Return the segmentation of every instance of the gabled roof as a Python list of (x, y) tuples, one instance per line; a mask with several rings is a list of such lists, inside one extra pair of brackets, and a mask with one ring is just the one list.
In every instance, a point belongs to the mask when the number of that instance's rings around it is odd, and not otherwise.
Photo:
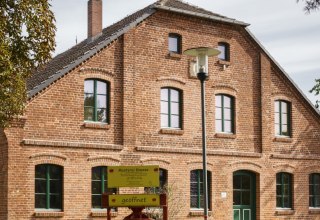
[(119, 37), (154, 13), (158, 10), (164, 10), (213, 20), (229, 23), (242, 25), (246, 26), (247, 24), (206, 10), (179, 0), (160, 0), (140, 10), (112, 25), (102, 30), (102, 34), (94, 39), (87, 39), (76, 45), (63, 53), (56, 56), (43, 67), (34, 72), (27, 82), (28, 97), (31, 98), (82, 63), (107, 46)]
[(31, 98), (35, 96), (44, 89), (59, 79), (85, 61), (110, 44), (119, 37), (154, 13), (158, 10), (162, 10), (207, 19), (230, 24), (238, 25), (244, 27), (246, 31), (257, 44), (267, 55), (272, 61), (282, 72), (289, 82), (294, 86), (304, 99), (314, 109), (318, 116), (320, 116), (320, 112), (310, 101), (289, 76), (247, 28), (246, 28), (249, 24), (211, 12), (196, 6), (187, 3), (180, 0), (160, 0), (130, 15), (108, 27), (103, 30), (101, 35), (96, 37), (93, 39), (87, 39), (55, 57), (43, 67), (34, 72), (27, 82), (28, 97)]

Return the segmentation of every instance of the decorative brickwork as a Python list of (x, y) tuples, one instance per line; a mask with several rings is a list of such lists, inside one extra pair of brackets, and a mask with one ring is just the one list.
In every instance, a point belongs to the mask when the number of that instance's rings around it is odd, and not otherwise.
[[(163, 10), (159, 10), (140, 22), (138, 26), (133, 25), (109, 44), (56, 80), (49, 83), (44, 90), (39, 89), (27, 105), (24, 117), (13, 122), (12, 126), (0, 132), (0, 220), (49, 219), (105, 219), (105, 211), (91, 209), (91, 177), (92, 167), (116, 165), (158, 165), (168, 171), (168, 185), (173, 185), (177, 188), (178, 201), (182, 201), (181, 211), (173, 220), (200, 220), (202, 211), (190, 209), (190, 170), (202, 169), (202, 160), (200, 86), (199, 80), (190, 77), (189, 68), (190, 58), (184, 55), (168, 56), (168, 33), (179, 33), (182, 38), (182, 50), (201, 46), (216, 47), (221, 41), (230, 43), (230, 63), (223, 69), (217, 57), (209, 58), (209, 79), (206, 83), (206, 94), (208, 169), (212, 173), (211, 190), (211, 215), (208, 219), (227, 220), (233, 219), (233, 173), (240, 170), (250, 171), (255, 177), (256, 201), (256, 220), (272, 219), (311, 220), (320, 219), (319, 210), (309, 208), (309, 173), (320, 173), (320, 117), (268, 55), (244, 29), (243, 24), (226, 22), (227, 18), (211, 15), (225, 20), (220, 21)], [(63, 210), (41, 212), (35, 209), (35, 165), (48, 163), (63, 166)], [(110, 124), (84, 123), (84, 80), (90, 78), (104, 79), (110, 83)], [(181, 130), (161, 129), (160, 114), (160, 87), (172, 87), (182, 90), (183, 107), (182, 113), (183, 125)], [(215, 133), (215, 95), (220, 93), (232, 95), (235, 100), (235, 134)], [(291, 103), (292, 136), (288, 137), (276, 137), (274, 129), (274, 101), (278, 99), (284, 99)], [(287, 172), (293, 175), (293, 210), (280, 210), (276, 208), (276, 172)], [(120, 207), (113, 215), (113, 219), (121, 220), (129, 211)], [(143, 188), (121, 189), (121, 193), (143, 192)], [(185, 6), (185, 11), (193, 6)], [(34, 80), (42, 77), (33, 77)]]

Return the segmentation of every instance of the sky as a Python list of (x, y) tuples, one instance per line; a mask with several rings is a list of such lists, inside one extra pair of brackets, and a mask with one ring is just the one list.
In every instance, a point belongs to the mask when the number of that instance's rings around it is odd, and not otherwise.
[[(304, 2), (293, 0), (205, 0), (183, 0), (186, 2), (216, 13), (245, 22), (250, 24), (249, 29), (272, 56), (288, 74), (309, 99), (314, 104), (317, 97), (309, 92), (315, 83), (315, 79), (320, 77), (320, 10), (307, 15), (303, 10)], [(87, 37), (87, 0), (51, 0), (52, 8), (56, 18), (57, 31), (56, 36), (56, 43), (57, 45), (55, 55), (65, 51), (76, 44), (76, 38), (79, 43)], [(124, 17), (156, 1), (154, 0), (103, 0), (103, 27), (106, 27), (120, 20)]]

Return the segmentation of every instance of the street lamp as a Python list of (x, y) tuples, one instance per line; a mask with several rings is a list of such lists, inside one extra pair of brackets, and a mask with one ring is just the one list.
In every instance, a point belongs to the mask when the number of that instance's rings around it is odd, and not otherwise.
[(205, 68), (209, 65), (207, 65), (208, 57), (213, 56), (220, 54), (220, 52), (218, 49), (206, 47), (198, 47), (200, 48), (195, 48), (189, 49), (183, 52), (186, 55), (192, 56), (197, 58), (197, 77), (200, 81), (201, 85), (201, 100), (202, 122), (202, 141), (203, 171), (203, 175), (204, 207), (204, 219), (206, 220), (208, 217), (208, 193), (207, 182), (208, 184), (207, 177), (207, 164), (206, 141), (206, 136), (205, 103), (205, 81), (208, 77), (208, 69)]

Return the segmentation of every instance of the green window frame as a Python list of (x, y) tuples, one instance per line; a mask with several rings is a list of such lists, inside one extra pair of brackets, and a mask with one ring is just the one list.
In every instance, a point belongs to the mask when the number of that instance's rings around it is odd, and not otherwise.
[(167, 186), (168, 180), (167, 182), (168, 176), (168, 171), (165, 169), (160, 168), (159, 171), (159, 180), (160, 184), (159, 187), (145, 187), (144, 189), (145, 193), (157, 194), (166, 193), (167, 191)]
[(62, 192), (63, 188), (63, 169), (61, 166), (50, 164), (41, 164), (35, 166), (35, 209), (39, 209), (62, 210), (62, 204), (63, 196)]
[(276, 174), (276, 207), (279, 208), (292, 208), (292, 175), (289, 173), (282, 172)]
[(102, 209), (102, 194), (107, 192), (112, 194), (116, 194), (117, 193), (117, 189), (115, 188), (108, 188), (107, 175), (107, 166), (99, 166), (97, 167), (93, 167), (92, 170), (92, 188), (91, 186), (92, 192), (91, 190), (92, 196), (92, 208), (95, 209)]
[(320, 208), (320, 174), (318, 173), (313, 173), (309, 175), (309, 207), (314, 208)]
[(291, 105), (289, 102), (281, 100), (276, 100), (275, 103), (275, 109), (274, 107), (275, 115), (275, 134), (279, 136), (290, 136), (291, 134)]
[[(203, 187), (203, 170), (201, 169), (197, 169), (199, 170), (194, 170), (190, 171), (190, 207), (192, 208), (199, 209), (203, 209), (204, 207)], [(211, 211), (211, 172), (207, 170), (207, 175), (208, 185), (207, 183), (208, 191), (208, 201), (209, 207), (208, 207)]]
[(181, 129), (182, 127), (182, 91), (181, 91), (177, 89), (168, 87), (163, 87), (165, 88), (161, 88), (161, 127), (164, 128), (172, 128)]
[(215, 97), (215, 129), (217, 133), (234, 133), (234, 97), (224, 94), (217, 94)]
[(105, 81), (97, 79), (86, 79), (84, 85), (84, 120), (87, 121), (92, 122), (96, 122), (109, 123), (109, 83)]

